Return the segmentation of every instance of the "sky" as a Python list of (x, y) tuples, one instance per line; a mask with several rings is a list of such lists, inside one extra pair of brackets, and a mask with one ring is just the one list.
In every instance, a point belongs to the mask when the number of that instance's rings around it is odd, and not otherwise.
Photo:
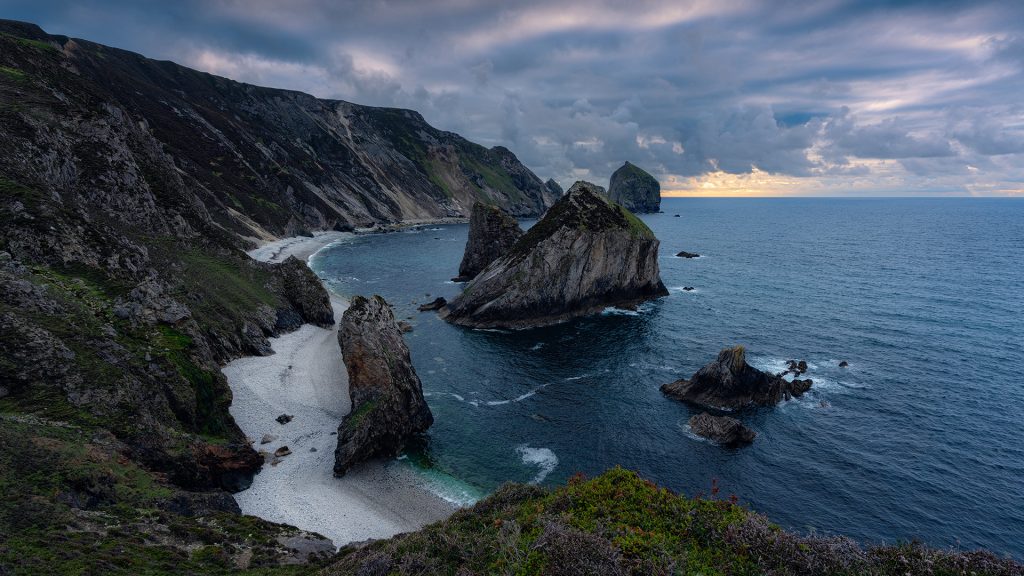
[(250, 83), (296, 90), (362, 104), (416, 109), (435, 127), (456, 132), (485, 146), (505, 145), (542, 179), (554, 178), (565, 187), (582, 178), (605, 186), (611, 173), (627, 160), (648, 170), (660, 181), (664, 195), (745, 196), (1024, 196), (1024, 1), (999, 2), (796, 0), (561, 1), (371, 0), (356, 2), (321, 0), (173, 0), (169, 1), (83, 0), (67, 2), (0, 0), (0, 17), (36, 22), (49, 32), (92, 40)]

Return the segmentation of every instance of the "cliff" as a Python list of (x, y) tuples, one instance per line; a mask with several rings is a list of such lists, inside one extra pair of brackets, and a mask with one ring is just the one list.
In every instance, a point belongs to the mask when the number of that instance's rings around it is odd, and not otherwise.
[(469, 281), (493, 261), (506, 254), (524, 233), (514, 218), (509, 215), (498, 207), (478, 203), (474, 205), (470, 221), (468, 238), (463, 258), (460, 264), (457, 281)]
[(659, 212), (661, 199), (659, 182), (647, 172), (627, 161), (626, 163), (612, 174), (608, 190), (608, 196), (612, 201), (620, 204), (634, 213)]
[(356, 295), (343, 316), (338, 337), (348, 374), (351, 411), (338, 428), (338, 445), (335, 455), (334, 475), (342, 476), (355, 464), (373, 457), (397, 455), (410, 437), (426, 431), (433, 422), (433, 417), (423, 397), (420, 381), (411, 363), (410, 355), (390, 307), (382, 297), (367, 298)]
[(441, 311), (441, 317), (455, 324), (473, 327), (523, 328), (550, 324), (599, 311), (609, 306), (630, 305), (668, 294), (660, 278), (657, 258), (659, 242), (645, 224), (620, 206), (610, 203), (596, 185), (578, 181), (512, 248), (510, 253), (493, 262), (464, 287), (464, 291)]

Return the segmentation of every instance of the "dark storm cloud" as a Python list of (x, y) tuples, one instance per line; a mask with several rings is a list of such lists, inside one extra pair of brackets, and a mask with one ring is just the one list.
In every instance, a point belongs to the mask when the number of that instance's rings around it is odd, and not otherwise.
[(839, 193), (856, 187), (856, 193), (1007, 193), (1024, 189), (1024, 110), (1017, 103), (1024, 84), (1024, 4), (1001, 2), (712, 1), (666, 2), (540, 2), (403, 1), (253, 0), (157, 3), (95, 0), (80, 2), (4, 2), (1, 16), (35, 21), (51, 32), (84, 37), (249, 82), (291, 88), (367, 104), (416, 108), (433, 124), (488, 145), (505, 144), (543, 178), (554, 176), (565, 186), (580, 177), (602, 182), (626, 159), (650, 169), (668, 188), (688, 188), (706, 183), (756, 180), (758, 186), (771, 187), (774, 178), (787, 184), (782, 192)]

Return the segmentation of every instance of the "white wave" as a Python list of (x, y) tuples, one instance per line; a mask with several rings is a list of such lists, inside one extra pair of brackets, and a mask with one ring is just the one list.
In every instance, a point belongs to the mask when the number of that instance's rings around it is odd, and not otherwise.
[(508, 333), (508, 331), (507, 330), (491, 328), (473, 328), (472, 330), (476, 331), (485, 332), (504, 333)]
[(548, 448), (532, 448), (525, 444), (517, 447), (516, 450), (524, 464), (536, 466), (540, 469), (537, 474), (530, 482), (538, 485), (557, 467), (559, 461), (554, 452)]
[(512, 402), (512, 400), (497, 400), (493, 401), (488, 401), (485, 403), (489, 406), (494, 406), (507, 404)]
[(683, 420), (676, 426), (682, 431), (684, 435), (691, 439), (696, 441), (711, 444), (715, 443), (711, 440), (694, 433), (687, 420)]
[(537, 393), (537, 389), (533, 391), (529, 392), (519, 396), (514, 399), (513, 398), (513, 402), (519, 402), (533, 396)]
[(567, 381), (573, 381), (582, 379), (587, 377), (590, 375), (585, 374), (584, 375), (578, 376), (568, 377), (564, 379)]
[(639, 316), (639, 311), (629, 310), (614, 307), (610, 307), (604, 309), (601, 314), (604, 315), (616, 315), (635, 316)]
[(538, 342), (529, 349), (533, 351), (539, 350), (546, 345), (542, 342)]

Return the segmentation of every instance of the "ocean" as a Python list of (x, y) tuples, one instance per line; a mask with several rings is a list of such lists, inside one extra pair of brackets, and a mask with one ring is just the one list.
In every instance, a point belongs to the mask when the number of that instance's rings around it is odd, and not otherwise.
[[(425, 444), (401, 457), (447, 498), (470, 503), (507, 481), (558, 485), (577, 472), (592, 476), (614, 465), (633, 469), (654, 482), (689, 495), (710, 493), (712, 484), (784, 527), (804, 532), (846, 535), (871, 544), (918, 540), (937, 547), (982, 548), (1024, 559), (1024, 201), (1007, 199), (681, 199), (663, 199), (663, 213), (641, 216), (661, 241), (661, 275), (671, 294), (633, 312), (616, 310), (551, 327), (520, 331), (479, 331), (452, 326), (415, 307), (438, 296), (454, 297), (461, 288), (449, 280), (456, 275), (467, 235), (468, 225), (426, 226), (397, 233), (359, 236), (336, 243), (311, 257), (311, 265), (331, 289), (345, 296), (381, 294), (415, 327), (406, 339), (436, 421)], [(697, 411), (662, 395), (659, 385), (690, 375), (727, 346), (744, 345), (752, 366), (781, 372), (787, 359), (807, 360), (814, 386), (804, 397), (769, 408), (735, 414), (759, 434), (751, 447), (722, 449), (690, 433), (686, 421)], [(675, 258), (680, 250), (700, 253), (700, 259)]]

